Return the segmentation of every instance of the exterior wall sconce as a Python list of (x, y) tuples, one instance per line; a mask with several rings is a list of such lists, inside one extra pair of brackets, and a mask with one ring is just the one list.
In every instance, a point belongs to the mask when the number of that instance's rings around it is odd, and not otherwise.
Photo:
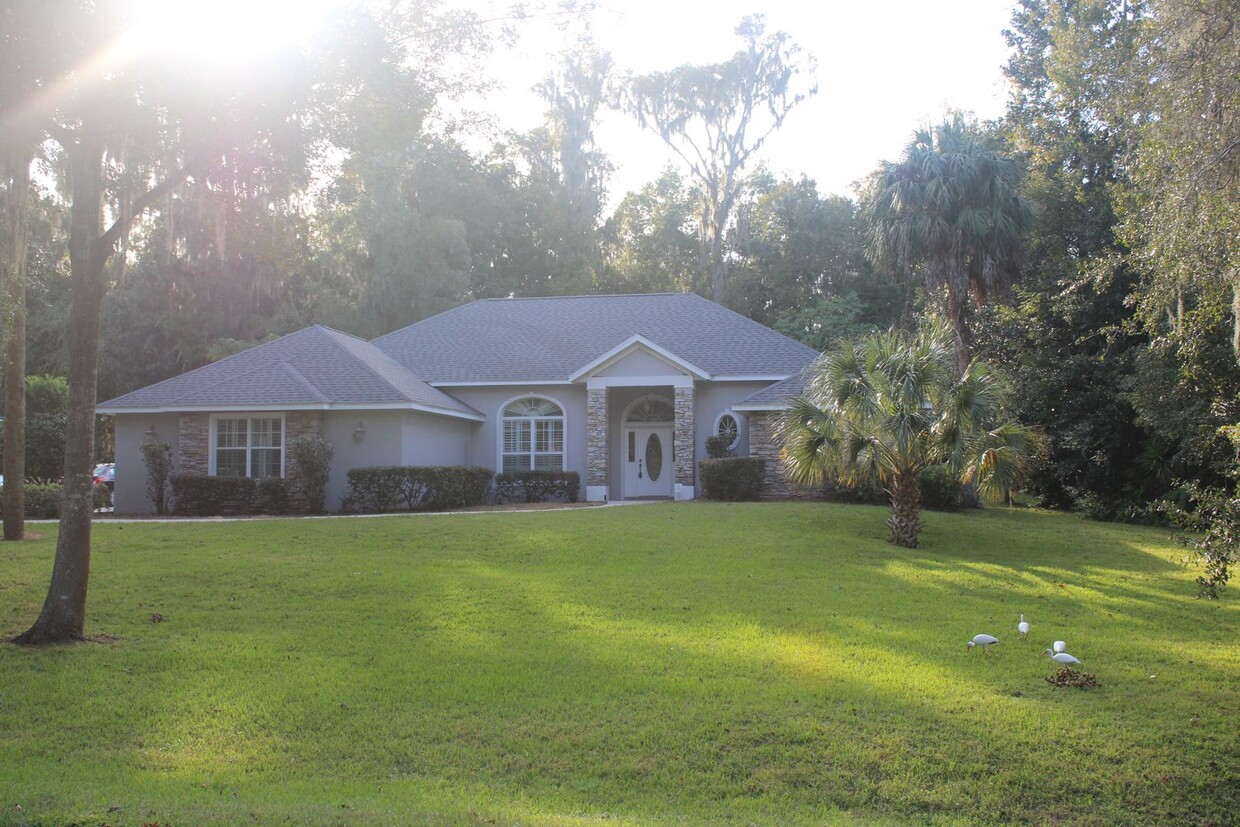
[(364, 423), (360, 420), (359, 420), (356, 428), (353, 429), (352, 434), (355, 443), (359, 444), (363, 441), (365, 434), (365, 430)]
[(144, 433), (144, 437), (145, 441), (155, 441), (158, 435), (154, 424), (152, 422), (148, 427)]

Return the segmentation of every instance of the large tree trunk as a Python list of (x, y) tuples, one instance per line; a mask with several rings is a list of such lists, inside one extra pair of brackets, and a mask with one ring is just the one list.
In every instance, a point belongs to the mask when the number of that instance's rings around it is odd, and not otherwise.
[(966, 297), (961, 294), (949, 284), (947, 289), (948, 317), (949, 324), (953, 331), (957, 355), (957, 362), (958, 370), (962, 373), (966, 370), (971, 360), (973, 336), (968, 320)]
[(920, 496), (915, 473), (907, 472), (894, 474), (890, 491), (892, 510), (891, 516), (888, 521), (889, 531), (889, 543), (906, 548), (917, 548), (918, 538), (922, 526), (919, 519), (920, 507)]
[(68, 327), (69, 361), (68, 381), (70, 390), (60, 527), (51, 584), (42, 610), (34, 625), (16, 639), (16, 643), (36, 645), (83, 639), (90, 558), (90, 540), (93, 509), (93, 484), (94, 436), (100, 307), (104, 293), (103, 272), (111, 247), (100, 239), (102, 148), (84, 132), (79, 143), (65, 148), (70, 160), (72, 199), (69, 247), (72, 282), (72, 308)]
[(4, 237), (0, 242), (3, 255), (0, 259), (0, 281), (2, 285), (4, 317), (4, 459), (2, 469), (4, 480), (1, 510), (3, 514), (3, 538), (12, 541), (24, 539), (25, 424), (26, 420), (25, 403), (26, 324), (25, 297), (29, 188), (30, 153), (8, 147), (5, 152), (3, 173), (6, 185)]

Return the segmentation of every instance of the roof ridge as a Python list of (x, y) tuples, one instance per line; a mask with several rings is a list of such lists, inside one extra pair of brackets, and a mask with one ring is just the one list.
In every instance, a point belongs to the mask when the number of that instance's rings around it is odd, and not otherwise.
[[(364, 359), (357, 355), (348, 351), (342, 342), (333, 338), (332, 342), (335, 346), (344, 351), (345, 355), (359, 362), (366, 371), (377, 380), (408, 401), (413, 402), (408, 393), (398, 387), (380, 373)], [(417, 381), (429, 385), (422, 379), (386, 354), (371, 342), (366, 340), (356, 339), (362, 344), (375, 349), (379, 356), (390, 361), (400, 370), (406, 373)]]
[(319, 399), (322, 403), (329, 403), (330, 399), (289, 361), (283, 358), (280, 363), (284, 370), (288, 373), (307, 390)]
[(241, 378), (246, 377), (280, 364), (286, 360), (263, 362), (248, 370), (228, 375), (216, 381), (194, 387), (187, 391), (172, 397), (172, 402), (177, 402), (187, 397), (198, 395), (205, 391), (234, 382)]

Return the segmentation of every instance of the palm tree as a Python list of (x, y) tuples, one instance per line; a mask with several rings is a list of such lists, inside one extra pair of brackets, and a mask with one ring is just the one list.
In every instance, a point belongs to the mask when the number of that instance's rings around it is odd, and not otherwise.
[(893, 329), (871, 335), (856, 343), (842, 342), (819, 359), (802, 395), (792, 400), (777, 429), (789, 471), (798, 482), (811, 483), (827, 478), (850, 486), (869, 480), (882, 485), (891, 496), (890, 543), (915, 549), (921, 528), (918, 474), (927, 467), (941, 465), (966, 483), (976, 483), (983, 494), (1000, 495), (1015, 486), (1038, 443), (1036, 434), (1017, 423), (999, 423), (1004, 384), (985, 362), (970, 362), (962, 372), (956, 368), (951, 333), (940, 327), (913, 335)]
[(869, 255), (876, 264), (892, 266), (904, 274), (920, 274), (930, 297), (945, 294), (947, 320), (954, 332), (958, 364), (961, 371), (971, 358), (972, 334), (968, 318), (969, 299), (982, 306), (992, 294), (1005, 292), (1018, 270), (1025, 234), (1032, 222), (1030, 207), (1017, 191), (1022, 173), (1018, 162), (995, 151), (992, 139), (958, 114), (935, 127), (919, 129), (905, 149), (900, 163), (884, 162), (868, 179), (862, 199), (863, 213), (867, 222)]

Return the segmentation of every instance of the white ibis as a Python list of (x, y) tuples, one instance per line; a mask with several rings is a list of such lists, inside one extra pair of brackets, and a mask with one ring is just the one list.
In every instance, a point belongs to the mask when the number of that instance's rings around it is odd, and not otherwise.
[(1053, 642), (1053, 649), (1055, 654), (1066, 652), (1066, 642), (1061, 640)]
[(1030, 630), (1030, 624), (1026, 622), (1023, 613), (1020, 616), (1020, 621), (1018, 624), (1018, 630), (1022, 638), (1026, 637)]
[(966, 652), (976, 646), (981, 646), (986, 653), (989, 653), (989, 647), (1000, 642), (997, 638), (988, 634), (978, 634), (970, 641), (967, 644)]
[(1064, 665), (1078, 664), (1082, 662), (1075, 657), (1065, 652), (1054, 652), (1050, 649), (1046, 649), (1045, 652), (1048, 656), (1050, 660), (1056, 663)]

